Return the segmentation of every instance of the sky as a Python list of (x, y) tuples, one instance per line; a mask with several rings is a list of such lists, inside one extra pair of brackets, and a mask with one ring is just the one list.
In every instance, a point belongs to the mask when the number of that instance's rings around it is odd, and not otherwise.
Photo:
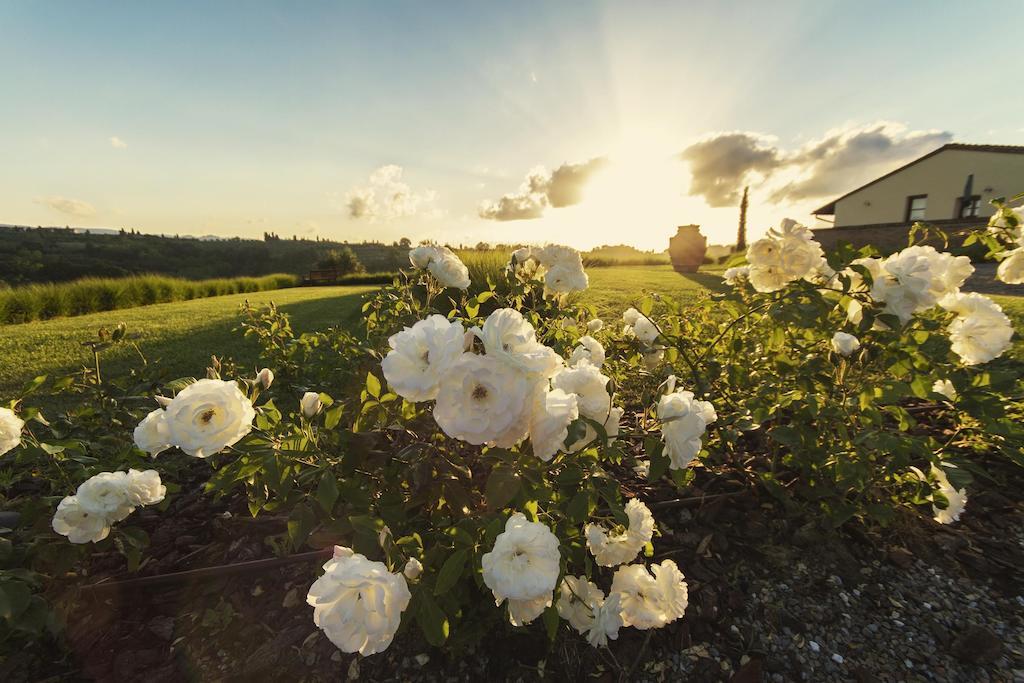
[(754, 237), (787, 215), (816, 228), (812, 211), (833, 198), (947, 142), (1024, 144), (1024, 91), (1020, 87), (1020, 31), (999, 28), (1024, 26), (1023, 2), (564, 2), (121, 2), (1, 0), (0, 5), (0, 223), (129, 228), (151, 233), (260, 237), (265, 232), (343, 240), (429, 239), (454, 244), (556, 242), (581, 247), (623, 243), (661, 251), (677, 225), (698, 223), (713, 244), (734, 240), (741, 188), (750, 186), (749, 231)]

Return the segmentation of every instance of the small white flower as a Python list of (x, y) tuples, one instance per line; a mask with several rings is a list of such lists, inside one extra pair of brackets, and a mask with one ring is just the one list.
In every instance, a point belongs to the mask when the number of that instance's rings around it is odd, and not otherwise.
[(421, 245), (410, 250), (409, 255), (409, 259), (412, 266), (418, 269), (425, 269), (432, 259), (436, 258), (438, 254), (438, 248), (432, 245)]
[[(603, 424), (604, 430), (610, 444), (614, 442), (618, 435), (620, 425), (620, 421), (624, 411), (621, 407), (613, 406), (610, 410)], [(568, 446), (568, 453), (576, 453), (592, 443), (598, 436), (597, 432), (591, 424), (587, 423), (584, 435), (579, 440)]]
[(78, 505), (88, 513), (104, 517), (109, 522), (113, 522), (123, 520), (133, 511), (135, 506), (129, 498), (128, 490), (129, 486), (128, 475), (124, 472), (104, 472), (93, 476), (78, 487), (75, 495)]
[(590, 320), (587, 324), (587, 329), (590, 334), (596, 333), (603, 329), (604, 325), (603, 321), (598, 318)]
[(631, 499), (625, 508), (628, 519), (628, 527), (619, 533), (609, 535), (601, 526), (593, 524), (586, 525), (585, 532), (588, 547), (599, 566), (610, 567), (619, 565), (632, 561), (642, 549), (653, 537), (655, 521), (648, 507), (637, 499)]
[(546, 525), (536, 522), (529, 522), (522, 513), (515, 513), (508, 520), (502, 533), (498, 535), (491, 551), (481, 557), (483, 582), (492, 590), (497, 606), (508, 599), (510, 603), (510, 617), (515, 625), (527, 623), (538, 616), (550, 604), (560, 569), (559, 541)]
[(551, 380), (551, 386), (556, 389), (561, 389), (566, 392), (576, 394), (578, 401), (579, 414), (602, 423), (608, 418), (611, 403), (611, 398), (606, 387), (611, 378), (602, 374), (598, 368), (587, 360), (580, 360), (574, 367), (561, 369)]
[(550, 348), (537, 341), (534, 327), (516, 309), (504, 308), (496, 310), (489, 315), (482, 328), (476, 327), (469, 330), (482, 341), (487, 355), (513, 366), (537, 377), (548, 378), (560, 369), (564, 364), (562, 359)]
[(576, 631), (582, 634), (590, 628), (597, 608), (604, 603), (605, 595), (595, 584), (582, 577), (566, 575), (560, 585), (558, 601), (556, 605), (559, 616), (563, 619), (567, 620)]
[(391, 336), (388, 341), (391, 350), (381, 363), (384, 376), (395, 393), (412, 402), (436, 399), (441, 378), (455, 360), (462, 355), (464, 344), (464, 328), (459, 321), (449, 321), (445, 316), (434, 314)]
[(580, 252), (570, 247), (558, 245), (551, 245), (531, 250), (531, 256), (537, 259), (544, 269), (543, 275), (546, 293), (564, 294), (574, 291), (580, 291), (588, 288), (589, 280), (584, 269)]
[(609, 639), (613, 640), (617, 639), (619, 630), (623, 625), (621, 602), (621, 595), (617, 593), (611, 593), (596, 610), (586, 635), (589, 644), (595, 648), (607, 645)]
[(274, 378), (274, 374), (272, 370), (268, 368), (262, 368), (257, 375), (257, 380), (264, 389), (268, 389), (272, 385)]
[(981, 294), (973, 293), (956, 293), (946, 296), (940, 301), (940, 305), (957, 315), (947, 328), (952, 349), (966, 366), (985, 363), (1003, 354), (1011, 345), (1013, 330), (1011, 322), (997, 303)]
[(633, 335), (646, 345), (650, 345), (656, 340), (660, 333), (657, 327), (649, 318), (645, 316), (636, 309), (631, 307), (623, 313), (623, 319), (627, 325), (622, 332), (628, 336)]
[(403, 570), (403, 573), (406, 578), (410, 580), (415, 580), (422, 574), (423, 566), (421, 562), (416, 558), (409, 558)]
[(134, 442), (137, 447), (154, 457), (172, 446), (170, 430), (166, 418), (165, 409), (159, 408), (152, 411), (138, 424), (133, 433)]
[(932, 386), (932, 391), (943, 396), (951, 401), (955, 401), (958, 395), (954, 385), (949, 379), (939, 379), (934, 382)]
[(749, 273), (749, 266), (737, 266), (726, 269), (723, 274), (723, 279), (725, 283), (731, 286), (735, 286), (744, 280), (748, 279)]
[(110, 529), (109, 523), (104, 515), (89, 511), (81, 506), (76, 496), (67, 496), (59, 504), (52, 520), (52, 527), (55, 532), (68, 538), (71, 543), (80, 544), (101, 541), (109, 535)]
[(687, 604), (687, 589), (683, 576), (673, 561), (665, 560), (659, 565), (652, 565), (653, 575), (642, 565), (627, 565), (619, 567), (613, 578), (611, 592), (619, 595), (621, 602), (621, 613), (623, 624), (642, 630), (661, 627), (681, 617), (685, 611)]
[(450, 367), (442, 379), (433, 413), (436, 422), (447, 435), (475, 445), (487, 444), (505, 448), (515, 445), (527, 435), (536, 385), (526, 373), (489, 355), (483, 356), (465, 352)]
[(945, 509), (941, 509), (933, 504), (934, 520), (942, 524), (949, 524), (958, 521), (967, 504), (968, 498), (965, 489), (955, 489), (942, 468), (936, 467), (933, 463), (931, 471), (938, 481), (938, 490), (947, 500), (948, 504)]
[(236, 443), (251, 431), (255, 413), (252, 403), (239, 389), (235, 382), (210, 379), (201, 379), (179, 392), (166, 409), (166, 419), (172, 443), (186, 453), (199, 458), (208, 457)]
[(0, 456), (1, 456), (21, 444), (21, 434), (25, 423), (11, 410), (7, 408), (0, 408)]
[(785, 218), (778, 229), (772, 228), (765, 237), (752, 243), (748, 248), (746, 257), (749, 264), (745, 273), (738, 270), (731, 273), (731, 279), (737, 281), (744, 275), (758, 292), (773, 292), (781, 289), (791, 282), (802, 279), (812, 279), (828, 269), (821, 247), (813, 238), (813, 234), (807, 227)]
[(661, 396), (657, 410), (665, 443), (665, 453), (670, 459), (670, 469), (684, 469), (699, 452), (702, 446), (701, 439), (708, 424), (716, 420), (717, 416), (711, 403), (695, 399), (693, 393), (688, 391), (677, 391)]
[(997, 273), (997, 278), (1001, 281), (1008, 284), (1024, 284), (1024, 247), (1019, 247), (1010, 251), (1006, 252), (1005, 257), (998, 266)]
[(322, 410), (322, 403), (317, 392), (305, 392), (300, 400), (300, 408), (302, 415), (307, 418), (311, 418), (317, 415)]
[(404, 576), (389, 571), (384, 563), (371, 561), (347, 548), (336, 546), (334, 557), (324, 565), (325, 573), (312, 584), (308, 592), (307, 603), (314, 607), (313, 621), (337, 647), (347, 653), (358, 652), (365, 657), (388, 649), (400, 624), (402, 612), (408, 607), (411, 595)]
[(449, 248), (442, 246), (424, 245), (412, 249), (409, 254), (410, 262), (415, 268), (428, 270), (442, 286), (463, 289), (467, 289), (470, 283), (468, 270), (459, 258)]
[(632, 470), (641, 478), (646, 479), (649, 477), (650, 465), (650, 459), (638, 459)]
[(579, 415), (576, 395), (567, 393), (558, 388), (548, 391), (538, 391), (530, 420), (529, 434), (534, 455), (546, 462), (550, 461), (558, 451), (565, 448), (564, 444), (568, 434), (568, 427)]
[(130, 468), (127, 473), (126, 490), (126, 498), (131, 506), (144, 506), (151, 505), (161, 502), (166, 494), (166, 488), (162, 483), (158, 472), (154, 470), (141, 471)]
[(832, 350), (836, 353), (843, 356), (849, 356), (860, 348), (860, 344), (859, 340), (856, 336), (842, 332), (836, 332), (833, 336), (831, 342)]
[(596, 339), (589, 335), (586, 335), (580, 338), (569, 360), (569, 366), (575, 366), (582, 360), (586, 360), (598, 368), (602, 367), (606, 357), (604, 347)]

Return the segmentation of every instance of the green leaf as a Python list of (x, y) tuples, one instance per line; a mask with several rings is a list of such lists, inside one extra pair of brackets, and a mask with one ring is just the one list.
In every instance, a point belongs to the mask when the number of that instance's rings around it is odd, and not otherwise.
[(301, 547), (308, 537), (312, 530), (315, 523), (315, 518), (313, 512), (307, 504), (302, 504), (295, 507), (290, 514), (287, 524), (287, 533), (295, 548)]
[(36, 377), (24, 385), (21, 392), (22, 397), (35, 392), (38, 389), (45, 383), (48, 378), (48, 375), (41, 375)]
[(556, 638), (560, 619), (556, 606), (552, 604), (545, 609), (543, 613), (543, 621), (546, 628), (547, 634), (550, 642), (554, 642)]
[(449, 632), (449, 622), (444, 612), (437, 604), (429, 593), (422, 592), (418, 595), (420, 601), (416, 619), (427, 641), (436, 647), (442, 646), (448, 638)]
[(572, 499), (569, 503), (566, 509), (566, 514), (570, 521), (581, 523), (585, 521), (589, 518), (590, 502), (590, 492), (587, 490), (580, 490)]
[(339, 491), (337, 485), (337, 481), (334, 475), (331, 471), (326, 471), (320, 479), (317, 489), (316, 496), (317, 501), (326, 513), (330, 514), (339, 496)]
[(438, 596), (447, 592), (456, 584), (462, 573), (468, 556), (468, 551), (465, 549), (459, 549), (449, 556), (440, 569), (437, 579), (435, 583), (434, 594)]
[(494, 510), (502, 508), (514, 499), (521, 487), (521, 480), (519, 474), (508, 465), (498, 464), (491, 472), (485, 487), (485, 495), (488, 507)]
[(381, 384), (379, 379), (372, 373), (368, 373), (366, 380), (366, 389), (369, 395), (373, 396), (375, 398), (379, 398), (381, 393)]

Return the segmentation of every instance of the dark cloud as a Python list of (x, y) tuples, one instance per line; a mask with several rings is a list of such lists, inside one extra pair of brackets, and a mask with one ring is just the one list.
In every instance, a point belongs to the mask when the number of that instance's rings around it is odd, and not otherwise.
[(920, 131), (906, 132), (904, 127), (887, 123), (877, 123), (865, 127), (832, 132), (819, 141), (813, 142), (793, 154), (787, 162), (802, 169), (801, 178), (778, 189), (770, 195), (773, 202), (795, 201), (844, 193), (880, 175), (952, 141), (952, 134), (944, 131)]
[(770, 138), (756, 133), (738, 132), (730, 132), (713, 135), (692, 145), (682, 152), (681, 158), (689, 162), (692, 176), (689, 194), (703, 196), (711, 207), (731, 206), (738, 203), (740, 192), (749, 175), (754, 172), (767, 176), (779, 165), (779, 150), (770, 144)]
[[(944, 131), (908, 131), (904, 125), (887, 122), (879, 122), (861, 126), (852, 126), (829, 132), (822, 138), (793, 151), (782, 150), (767, 136), (758, 133), (730, 132), (713, 135), (692, 145), (682, 152), (681, 158), (689, 162), (692, 176), (689, 194), (703, 196), (711, 207), (737, 205), (743, 185), (763, 183), (769, 191), (768, 201), (776, 204), (840, 194), (952, 141), (952, 134)], [(790, 180), (781, 186), (772, 179), (782, 168), (792, 172), (784, 174)]]
[(582, 200), (583, 190), (590, 178), (607, 164), (607, 160), (601, 156), (585, 162), (573, 164), (565, 163), (549, 173), (541, 167), (530, 172), (518, 192), (507, 194), (492, 202), (485, 202), (478, 211), (481, 218), (503, 221), (534, 219), (542, 216), (548, 207), (559, 208), (574, 205)]

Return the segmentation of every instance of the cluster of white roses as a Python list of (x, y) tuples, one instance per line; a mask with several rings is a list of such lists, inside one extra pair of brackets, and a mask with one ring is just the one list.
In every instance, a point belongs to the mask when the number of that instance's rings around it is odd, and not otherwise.
[[(186, 453), (199, 458), (206, 458), (236, 443), (251, 431), (255, 413), (251, 400), (239, 388), (237, 382), (214, 379), (201, 379), (185, 387), (172, 399), (158, 399), (162, 405), (147, 415), (134, 430), (134, 441), (139, 448), (154, 456), (175, 445)], [(267, 386), (273, 377), (268, 369), (259, 375), (259, 381)], [(270, 373), (265, 380), (265, 373)]]
[[(584, 576), (565, 576), (558, 588), (556, 608), (560, 616), (595, 647), (606, 646), (609, 639), (617, 639), (620, 627), (631, 626), (641, 629), (659, 628), (681, 617), (687, 607), (687, 587), (682, 574), (671, 560), (648, 567), (641, 564), (629, 564), (653, 537), (654, 521), (648, 508), (635, 498), (627, 504), (628, 528), (611, 534), (598, 525), (588, 524), (585, 529), (588, 547), (600, 566), (617, 567), (608, 596)], [(526, 624), (537, 618), (555, 599), (554, 590), (559, 574), (560, 556), (558, 539), (544, 523), (528, 521), (522, 513), (515, 513), (508, 520), (504, 530), (496, 539), (492, 550), (482, 557), (483, 581), (492, 590), (497, 606), (507, 601), (510, 622), (516, 626)]]
[(584, 269), (582, 256), (578, 250), (562, 245), (551, 245), (543, 247), (525, 247), (515, 250), (512, 254), (509, 266), (512, 271), (529, 278), (534, 276), (543, 278), (546, 293), (563, 294), (585, 290), (589, 284), (589, 279)]
[[(576, 452), (591, 442), (598, 435), (590, 424), (584, 437), (566, 445), (570, 423), (581, 417), (602, 424), (609, 439), (616, 436), (623, 409), (614, 407), (607, 386), (610, 378), (599, 371), (606, 355), (601, 344), (591, 336), (583, 336), (568, 363), (552, 349), (537, 341), (535, 329), (517, 310), (505, 308), (492, 312), (482, 326), (466, 331), (461, 323), (435, 314), (390, 337), (391, 350), (381, 363), (384, 375), (393, 392), (412, 402), (435, 400), (434, 419), (448, 436), (473, 444), (510, 448), (529, 438), (535, 456), (547, 462), (559, 451)], [(473, 352), (474, 338), (481, 342), (484, 354)]]
[(75, 494), (64, 498), (59, 504), (52, 520), (52, 528), (59, 534), (66, 536), (70, 542), (78, 544), (101, 541), (109, 535), (112, 523), (122, 521), (138, 507), (155, 504), (163, 500), (166, 493), (166, 487), (162, 485), (159, 474), (154, 470), (141, 471), (130, 469), (126, 472), (106, 472), (95, 475), (80, 485)]
[(821, 274), (831, 275), (820, 244), (814, 240), (810, 229), (790, 219), (784, 219), (778, 229), (772, 228), (765, 237), (754, 242), (748, 247), (747, 256), (748, 266), (746, 270), (731, 269), (726, 272), (727, 279), (734, 282), (744, 276), (758, 292), (773, 292), (781, 289), (791, 282), (801, 279), (811, 279)]
[(442, 286), (463, 289), (467, 289), (470, 284), (468, 269), (451, 249), (445, 246), (423, 245), (410, 250), (409, 257), (411, 264), (418, 269), (425, 269), (433, 275)]
[(621, 333), (628, 338), (635, 338), (641, 342), (643, 361), (648, 370), (653, 370), (664, 359), (666, 347), (655, 342), (662, 332), (650, 319), (635, 308), (630, 307), (623, 313), (622, 317), (625, 324)]
[(22, 431), (25, 423), (14, 411), (8, 408), (0, 408), (0, 457), (20, 444)]

